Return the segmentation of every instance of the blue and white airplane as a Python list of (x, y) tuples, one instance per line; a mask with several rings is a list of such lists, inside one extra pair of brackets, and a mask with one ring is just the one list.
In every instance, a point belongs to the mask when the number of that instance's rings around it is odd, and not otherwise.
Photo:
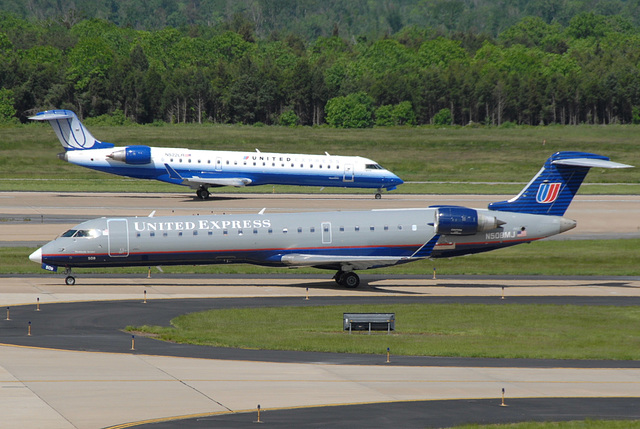
[(113, 174), (143, 179), (152, 179), (193, 188), (200, 199), (208, 199), (210, 187), (232, 186), (237, 187), (264, 185), (288, 185), (377, 189), (375, 196), (379, 200), (383, 189), (390, 191), (403, 183), (401, 179), (372, 160), (357, 156), (344, 156), (277, 153), (195, 150), (180, 148), (151, 147), (144, 145), (133, 145), (122, 147), (96, 140), (80, 121), (74, 112), (67, 110), (49, 110), (37, 114), (28, 119), (39, 121), (49, 121), (65, 150), (57, 157), (73, 164)]
[(348, 287), (357, 287), (361, 281), (355, 271), (401, 264), (428, 258), (450, 257), (482, 252), (534, 241), (564, 232), (575, 227), (576, 221), (562, 217), (591, 167), (624, 168), (632, 166), (613, 162), (604, 156), (577, 152), (558, 152), (550, 157), (539, 172), (516, 198), (507, 201), (491, 203), (487, 210), (455, 206), (433, 206), (426, 208), (346, 212), (292, 213), (193, 216), (101, 218), (83, 222), (32, 253), (29, 258), (51, 272), (64, 266), (67, 285), (76, 284), (70, 269), (76, 267), (105, 267), (244, 263), (268, 266), (300, 267), (305, 266), (337, 271), (334, 278), (338, 284)]

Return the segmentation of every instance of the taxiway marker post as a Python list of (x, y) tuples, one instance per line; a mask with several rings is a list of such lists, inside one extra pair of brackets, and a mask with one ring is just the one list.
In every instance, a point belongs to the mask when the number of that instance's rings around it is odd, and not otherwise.
[(148, 274), (147, 278), (150, 279), (151, 277), (151, 267), (148, 267)]
[(136, 336), (132, 335), (131, 345), (131, 349), (132, 351), (135, 350), (135, 337)]
[(502, 399), (501, 404), (500, 406), (504, 407), (508, 406), (505, 404), (505, 390), (506, 389), (502, 388)]
[(38, 296), (37, 298), (37, 302), (36, 311), (40, 311), (40, 300)]
[(305, 300), (309, 300), (309, 289), (307, 286), (306, 291), (306, 296)]
[(31, 321), (29, 321), (28, 324), (28, 334), (26, 335), (31, 336)]
[(433, 270), (433, 280), (436, 280), (436, 267), (434, 267)]
[(504, 293), (504, 289), (505, 289), (503, 285), (502, 287), (502, 292), (501, 299), (505, 299)]
[(144, 291), (144, 298), (143, 303), (147, 304), (145, 303), (147, 303), (147, 299), (146, 297), (147, 293), (145, 289)]
[(264, 423), (261, 420), (260, 416), (261, 414), (261, 407), (258, 403), (257, 408), (257, 421), (253, 422), (256, 423)]
[(4, 319), (8, 321), (11, 320), (10, 317), (10, 307), (7, 307), (6, 319)]
[(387, 358), (386, 363), (390, 363), (390, 349), (391, 348), (387, 347)]

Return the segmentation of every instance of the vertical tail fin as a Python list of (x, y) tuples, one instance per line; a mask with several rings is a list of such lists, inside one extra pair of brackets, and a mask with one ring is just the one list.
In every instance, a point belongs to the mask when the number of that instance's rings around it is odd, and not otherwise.
[(490, 203), (488, 207), (491, 210), (524, 213), (563, 216), (591, 167), (611, 168), (628, 168), (633, 166), (610, 161), (608, 157), (591, 153), (575, 152), (557, 152), (550, 157), (538, 173), (517, 196), (507, 201)]
[(34, 116), (30, 117), (31, 120), (44, 121), (49, 121), (49, 122), (65, 150), (82, 150), (89, 149), (110, 148), (115, 146), (110, 143), (104, 143), (96, 140), (80, 121), (74, 112), (67, 110), (49, 110), (38, 113)]

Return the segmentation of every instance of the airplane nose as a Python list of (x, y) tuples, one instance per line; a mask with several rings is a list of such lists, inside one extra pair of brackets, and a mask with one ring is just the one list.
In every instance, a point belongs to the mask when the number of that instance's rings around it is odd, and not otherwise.
[(42, 250), (43, 249), (39, 248), (30, 255), (29, 258), (32, 261), (41, 264), (42, 262)]

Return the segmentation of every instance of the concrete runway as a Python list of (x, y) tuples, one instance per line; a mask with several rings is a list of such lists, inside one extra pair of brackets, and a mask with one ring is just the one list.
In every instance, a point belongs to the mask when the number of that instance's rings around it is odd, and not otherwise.
[[(550, 302), (589, 305), (639, 305), (640, 278), (482, 278), (454, 277), (436, 280), (410, 276), (371, 277), (361, 290), (340, 290), (319, 276), (167, 276), (155, 274), (151, 277), (83, 276), (82, 286), (64, 286), (60, 276), (7, 276), (0, 279), (0, 309), (10, 306), (10, 321), (0, 316), (0, 413), (2, 428), (75, 428), (126, 427), (134, 423), (154, 423), (154, 427), (244, 427), (254, 424), (256, 405), (261, 404), (264, 422), (279, 427), (368, 427), (372, 426), (439, 427), (466, 422), (493, 422), (595, 418), (640, 418), (640, 362), (467, 360), (393, 357), (388, 365), (384, 356), (313, 355), (189, 347), (162, 343), (148, 338), (135, 338), (135, 350), (131, 350), (131, 336), (118, 329), (133, 323), (165, 323), (176, 314), (224, 305), (306, 304), (411, 300), (476, 302)], [(486, 207), (487, 202), (507, 198), (503, 196), (410, 196), (387, 194), (379, 201), (370, 196), (236, 195), (199, 202), (186, 194), (139, 195), (126, 194), (0, 193), (0, 243), (44, 243), (78, 222), (91, 217), (179, 213), (213, 213), (268, 210), (283, 211), (412, 207), (441, 203)], [(578, 197), (566, 215), (579, 221), (573, 237), (607, 236), (612, 228), (622, 237), (639, 237), (640, 197)], [(505, 388), (508, 407), (500, 407), (500, 393)], [(28, 321), (32, 321), (32, 336), (27, 335)], [(36, 299), (40, 299), (41, 311), (36, 312)], [(308, 286), (311, 300), (304, 300)], [(149, 302), (143, 304), (144, 289)], [(507, 297), (501, 299), (503, 285)]]

